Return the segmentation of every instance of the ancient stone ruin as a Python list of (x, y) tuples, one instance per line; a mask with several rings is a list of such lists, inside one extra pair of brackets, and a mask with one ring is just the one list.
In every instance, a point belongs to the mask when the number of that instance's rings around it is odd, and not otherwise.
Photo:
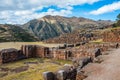
[(71, 45), (78, 45), (78, 43), (76, 44), (72, 44), (64, 45), (60, 47), (51, 48), (47, 47), (40, 46), (36, 45), (23, 45), (21, 46), (21, 50), (14, 49), (12, 48), (8, 49), (4, 49), (0, 51), (0, 63), (4, 63), (11, 62), (22, 59), (29, 58), (33, 58), (37, 57), (42, 58), (51, 58), (56, 59), (71, 60), (75, 58), (78, 59), (76, 58), (85, 57), (89, 57), (87, 56), (94, 58), (102, 54), (101, 52), (108, 50), (110, 48), (114, 48), (116, 47), (116, 43), (114, 44), (107, 43), (101, 44), (88, 44), (90, 45), (86, 44), (84, 45), (79, 43), (79, 47), (73, 46)]
[(50, 58), (51, 57), (49, 53), (49, 49), (50, 48), (41, 46), (33, 45), (22, 45), (21, 50), (13, 49), (15, 48), (4, 49), (0, 51), (0, 63), (6, 63), (16, 61), (21, 59), (30, 58), (40, 57), (43, 58)]
[(110, 30), (103, 33), (103, 41), (106, 42), (120, 42), (120, 29), (112, 29), (114, 30)]
[(12, 48), (8, 49), (4, 49), (0, 51), (0, 62), (1, 64), (15, 61), (22, 59), (33, 58), (38, 58), (36, 57), (43, 58), (59, 59), (66, 60), (72, 60), (74, 64), (72, 66), (68, 66), (65, 68), (64, 66), (64, 68), (59, 70), (55, 72), (44, 72), (43, 74), (44, 80), (68, 80), (66, 79), (71, 80), (82, 80), (80, 79), (87, 77), (81, 73), (81, 69), (89, 63), (94, 61), (94, 59), (100, 55), (104, 54), (102, 52), (106, 51), (111, 48), (116, 48), (116, 46), (119, 47), (118, 43), (107, 43), (95, 44), (91, 43), (93, 44), (88, 43), (82, 44), (84, 43), (78, 43), (76, 44), (65, 44), (62, 46), (55, 47), (51, 48), (42, 46), (34, 45), (22, 45), (20, 50), (19, 50)]
[(82, 33), (78, 31), (73, 32), (75, 33), (68, 33), (55, 38), (49, 39), (44, 42), (51, 43), (67, 43), (72, 44), (82, 42), (87, 42), (93, 40), (100, 39), (101, 37), (97, 34), (98, 35), (91, 33), (93, 32), (82, 32)]

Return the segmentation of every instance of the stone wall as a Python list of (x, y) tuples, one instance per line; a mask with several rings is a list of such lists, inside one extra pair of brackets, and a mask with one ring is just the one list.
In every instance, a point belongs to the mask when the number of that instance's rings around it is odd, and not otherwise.
[(2, 61), (2, 57), (0, 55), (0, 64), (4, 63)]
[(55, 38), (49, 39), (44, 42), (49, 43), (65, 43), (72, 44), (76, 43), (89, 41), (99, 39), (102, 37), (99, 35), (94, 34), (96, 33), (88, 32), (83, 32), (85, 31), (82, 32), (76, 31), (72, 33), (68, 33)]
[(49, 53), (49, 49), (50, 48), (41, 46), (35, 45), (22, 45), (21, 50), (22, 50), (24, 55), (28, 58), (41, 57), (46, 58), (50, 57)]
[(120, 42), (120, 29), (112, 29), (114, 30), (110, 30), (103, 33), (103, 41), (106, 42)]
[(49, 53), (49, 48), (47, 47), (40, 46), (36, 46), (36, 57), (47, 58), (51, 58), (52, 56), (50, 53), (49, 55), (50, 51)]
[(97, 56), (102, 54), (102, 52), (106, 51), (110, 48), (115, 48), (116, 43), (110, 43), (112, 44), (108, 43), (104, 43), (102, 44), (89, 44), (81, 45), (77, 47), (67, 47), (64, 49), (54, 49), (50, 51), (50, 54), (52, 54), (54, 59), (59, 59), (72, 60), (73, 58), (77, 58), (90, 56), (94, 58), (94, 57), (98, 57)]
[(34, 45), (22, 45), (21, 49), (23, 52), (23, 53), (26, 57), (27, 58), (32, 58), (36, 56), (36, 46)]
[(13, 49), (15, 48), (4, 49), (0, 51), (0, 64), (5, 63), (16, 61), (21, 59), (30, 58), (34, 58), (38, 57), (45, 58), (52, 58), (52, 56), (53, 55), (49, 54), (49, 49), (50, 48), (41, 46), (35, 45), (22, 45), (21, 48), (21, 50)]
[(11, 48), (7, 49), (4, 49), (0, 51), (0, 62), (2, 63), (6, 63), (11, 62), (25, 58), (25, 57), (20, 50), (14, 49), (15, 48)]

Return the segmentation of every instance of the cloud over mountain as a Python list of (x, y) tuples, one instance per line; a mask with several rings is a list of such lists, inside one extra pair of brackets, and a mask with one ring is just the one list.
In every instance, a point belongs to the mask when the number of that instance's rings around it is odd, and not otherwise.
[[(2, 23), (6, 23), (4, 22), (11, 23), (24, 23), (29, 20), (35, 18), (41, 17), (49, 14), (50, 15), (57, 15), (66, 16), (72, 13), (73, 6), (87, 4), (92, 4), (99, 1), (100, 0), (0, 0), (1, 5), (0, 6), (0, 16), (1, 14), (0, 18), (5, 18), (5, 20), (0, 21)], [(58, 10), (57, 10), (54, 8), (49, 8), (51, 6), (56, 6), (56, 7), (60, 9)], [(40, 11), (44, 9), (45, 8), (47, 8), (47, 10), (46, 11), (38, 12), (36, 11)]]

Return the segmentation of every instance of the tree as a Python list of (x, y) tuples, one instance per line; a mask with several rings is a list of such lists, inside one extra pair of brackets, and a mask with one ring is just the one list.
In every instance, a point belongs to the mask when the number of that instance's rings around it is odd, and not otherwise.
[(117, 16), (117, 26), (120, 26), (120, 12)]
[(117, 21), (120, 20), (120, 12), (117, 16)]
[(113, 24), (113, 27), (120, 27), (120, 12), (117, 16), (116, 23)]

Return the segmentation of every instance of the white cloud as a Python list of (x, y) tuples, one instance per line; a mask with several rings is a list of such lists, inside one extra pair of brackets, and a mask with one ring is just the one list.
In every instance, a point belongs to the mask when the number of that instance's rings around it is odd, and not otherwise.
[[(6, 19), (2, 21), (0, 20), (0, 23), (15, 23), (19, 24), (20, 23), (24, 23), (32, 19), (37, 18), (44, 17), (42, 16), (49, 15), (54, 15), (69, 16), (67, 15), (72, 14), (73, 6), (77, 5), (88, 4), (92, 4), (101, 0), (0, 0), (1, 5), (0, 6), (0, 16), (1, 14), (0, 19), (5, 18), (3, 19)], [(39, 11), (43, 9), (43, 8), (47, 7), (48, 9), (47, 11), (43, 12), (39, 12), (39, 13), (35, 11)], [(59, 8), (60, 8), (60, 10), (52, 9), (50, 8), (49, 10), (50, 5), (51, 6), (55, 6)]]
[(111, 4), (107, 5), (104, 6), (96, 10), (90, 12), (90, 14), (97, 15), (104, 14), (105, 13), (112, 12), (116, 10), (120, 10), (120, 1), (116, 2), (115, 2)]
[(22, 10), (24, 11), (14, 11), (16, 12), (12, 11), (6, 11), (0, 12), (1, 18), (2, 19), (6, 19), (4, 20), (5, 22), (6, 23), (12, 24), (10, 23), (16, 24), (25, 23), (30, 20), (33, 19), (42, 17), (46, 15), (54, 15), (67, 16), (67, 15), (72, 13), (71, 8), (70, 10), (68, 9), (63, 9), (59, 11), (57, 11), (54, 9), (48, 9), (46, 12), (36, 13), (35, 12), (31, 10), (32, 11), (27, 10), (29, 11), (25, 10), (26, 11)]
[(1, 5), (0, 6), (0, 10), (24, 10), (28, 9), (26, 10), (30, 9), (37, 8), (41, 6), (42, 7), (54, 5), (60, 7), (64, 7), (65, 8), (67, 6), (71, 6), (85, 4), (92, 4), (99, 1), (100, 0), (0, 0)]

